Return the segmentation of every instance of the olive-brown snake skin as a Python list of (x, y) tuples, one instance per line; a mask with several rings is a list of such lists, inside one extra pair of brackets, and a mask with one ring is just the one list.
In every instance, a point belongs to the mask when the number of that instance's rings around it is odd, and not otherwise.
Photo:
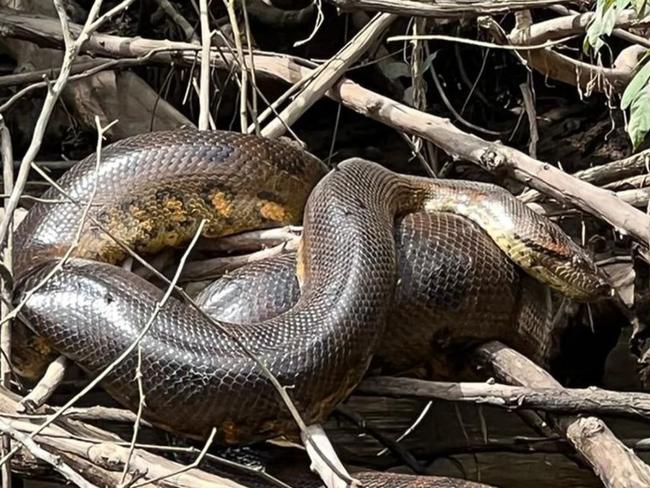
[[(320, 422), (360, 382), (380, 342), (391, 305), (398, 273), (393, 231), (395, 218), (417, 211), (458, 213), (479, 225), (511, 259), (558, 290), (582, 300), (607, 293), (608, 286), (587, 255), (556, 226), (527, 208), (505, 191), (492, 185), (448, 180), (436, 180), (398, 175), (372, 162), (356, 159), (343, 162), (325, 176), (319, 160), (285, 142), (225, 132), (198, 132), (189, 130), (138, 135), (105, 148), (99, 166), (92, 156), (77, 165), (58, 182), (78, 204), (36, 204), (16, 233), (14, 259), (19, 299), (47, 275), (73, 243), (84, 207), (89, 214), (71, 258), (28, 299), (22, 313), (31, 328), (90, 373), (99, 373), (133, 342), (154, 312), (163, 292), (138, 276), (115, 266), (126, 254), (99, 226), (138, 252), (147, 253), (189, 241), (203, 219), (208, 219), (205, 234), (211, 236), (230, 234), (249, 229), (299, 222), (305, 200), (300, 262), (302, 289), (298, 302), (284, 314), (242, 327), (223, 322), (218, 327), (195, 309), (173, 296), (159, 311), (140, 343), (144, 391), (146, 396), (145, 418), (157, 425), (195, 437), (206, 437), (215, 426), (218, 440), (229, 444), (255, 441), (293, 430), (292, 420), (264, 371), (239, 347), (242, 343), (284, 385), (291, 385), (290, 393), (306, 423)], [(102, 384), (114, 398), (129, 408), (137, 408), (139, 395), (134, 379), (138, 356), (135, 352), (118, 365)], [(58, 198), (57, 190), (51, 188), (43, 198)]]

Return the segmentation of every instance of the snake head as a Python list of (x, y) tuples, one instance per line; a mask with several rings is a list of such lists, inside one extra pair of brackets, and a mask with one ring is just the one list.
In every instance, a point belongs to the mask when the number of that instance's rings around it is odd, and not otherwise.
[(574, 244), (569, 254), (563, 259), (550, 259), (545, 263), (542, 273), (546, 274), (547, 283), (553, 288), (577, 302), (592, 302), (613, 297), (614, 291), (605, 273), (599, 269), (590, 256), (580, 247)]

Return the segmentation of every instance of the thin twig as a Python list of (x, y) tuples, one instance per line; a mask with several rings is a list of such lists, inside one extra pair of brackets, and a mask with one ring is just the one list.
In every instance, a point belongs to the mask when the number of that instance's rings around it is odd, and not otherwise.
[(139, 431), (141, 425), (143, 412), (145, 405), (145, 395), (142, 380), (143, 377), (142, 372), (142, 348), (140, 344), (138, 344), (138, 357), (135, 375), (135, 380), (138, 386), (138, 408), (136, 413), (136, 417), (134, 422), (133, 433), (126, 462), (125, 462), (122, 474), (121, 483), (124, 484), (136, 446)]
[(217, 431), (216, 432), (216, 428), (213, 428), (203, 448), (197, 457), (194, 462), (175, 472), (174, 472), (140, 483), (133, 484), (131, 488), (140, 488), (144, 486), (168, 479), (183, 473), (192, 469), (198, 468), (202, 461), (205, 457), (209, 449), (212, 444)]
[(432, 35), (406, 35), (392, 36), (387, 38), (387, 42), (398, 42), (420, 40), (418, 41), (431, 40), (437, 40), (465, 44), (496, 49), (524, 51), (529, 50), (539, 50), (554, 46), (554, 45), (563, 44), (570, 40), (576, 36), (568, 36), (561, 39), (549, 40), (543, 43), (534, 45), (529, 44), (515, 45), (504, 45), (471, 39), (452, 36), (440, 35), (430, 34)]
[[(253, 124), (255, 128), (255, 134), (260, 135), (260, 125), (258, 119), (258, 97), (257, 95), (259, 91), (257, 85), (255, 70), (253, 50), (252, 37), (247, 7), (246, 0), (241, 0), (244, 19), (245, 33), (248, 51), (249, 55), (250, 69), (251, 84), (253, 88), (252, 99), (252, 114)], [(244, 130), (244, 126), (242, 126), (242, 133)]]
[(241, 78), (240, 85), (240, 123), (241, 131), (244, 132), (248, 126), (247, 118), (247, 98), (248, 76), (248, 69), (244, 55), (242, 46), (241, 37), (235, 9), (235, 0), (223, 0), (226, 8), (231, 25), (238, 61), (241, 68), (240, 73)]
[(99, 165), (101, 158), (101, 152), (102, 142), (104, 135), (117, 121), (114, 121), (102, 128), (99, 122), (99, 118), (96, 115), (96, 124), (99, 129), (98, 134), (95, 173), (93, 180), (93, 185), (91, 195), (86, 204), (82, 206), (82, 214), (72, 243), (61, 259), (46, 275), (42, 280), (29, 290), (25, 292), (19, 303), (14, 307), (12, 311), (0, 320), (1, 325), (15, 318), (34, 294), (46, 284), (49, 279), (61, 269), (74, 253), (81, 239), (83, 230), (95, 197), (97, 189), (97, 180)]
[[(12, 193), (14, 176), (13, 169), (13, 151), (10, 133), (1, 114), (0, 116), (0, 156), (3, 168), (3, 191), (8, 194)], [(12, 327), (11, 320), (0, 325), (0, 382), (6, 389), (10, 388), (11, 373)], [(0, 321), (10, 313), (10, 305), (12, 297), (11, 285), (3, 278), (0, 282), (2, 301), (0, 305)], [(13, 222), (8, 229), (7, 244), (3, 251), (3, 265), (9, 274), (12, 275), (13, 229)], [(11, 488), (11, 466), (7, 463), (1, 467), (1, 479), (3, 488)], [(11, 450), (11, 438), (7, 435), (2, 437), (0, 454), (4, 455)], [(4, 204), (6, 209), (9, 200), (5, 197)]]
[(208, 0), (199, 0), (200, 8), (201, 42), (200, 90), (199, 91), (199, 105), (200, 109), (198, 125), (199, 130), (207, 130), (208, 126), (210, 107), (210, 71), (211, 67), (209, 62), (210, 56), (210, 48), (211, 38), (208, 14)]
[[(143, 56), (131, 59), (108, 60), (99, 64), (95, 61), (94, 63), (87, 63), (91, 67), (77, 74), (69, 76), (68, 81), (74, 81), (86, 78), (102, 71), (131, 67), (146, 63), (157, 52), (161, 52), (161, 50), (153, 50)], [(0, 107), (0, 113), (4, 113), (11, 109), (21, 98), (35, 90), (50, 87), (52, 83), (48, 80), (37, 82), (23, 88), (16, 93), (4, 103)]]
[(650, 395), (646, 393), (604, 390), (594, 387), (578, 389), (553, 387), (526, 387), (484, 382), (457, 382), (429, 381), (409, 378), (373, 377), (363, 381), (356, 390), (356, 393), (403, 398), (414, 398), (483, 404), (509, 409), (533, 409), (542, 411), (620, 415), (646, 419), (650, 419)]
[[(553, 419), (559, 433), (564, 436), (590, 465), (606, 487), (614, 488), (650, 486), (650, 468), (618, 440), (604, 422), (594, 417), (579, 417), (564, 415)], [(477, 348), (474, 357), (481, 366), (493, 371), (495, 376), (506, 382), (534, 388), (561, 388), (560, 384), (548, 373), (525, 357), (500, 343), (493, 341)]]
[(361, 488), (359, 482), (350, 475), (340, 461), (323, 428), (319, 424), (314, 424), (307, 427), (301, 434), (301, 438), (304, 444), (312, 464), (311, 469), (318, 474), (327, 488)]
[[(52, 415), (35, 431), (29, 437), (33, 437), (55, 421), (65, 413), (67, 409), (74, 405), (77, 401), (83, 397), (103, 380), (136, 349), (153, 324), (158, 315), (165, 305), (174, 290), (188, 256), (201, 233), (205, 225), (206, 221), (202, 220), (199, 225), (197, 231), (189, 245), (187, 250), (181, 258), (176, 272), (163, 296), (156, 304), (153, 312), (145, 325), (138, 335), (130, 345), (99, 374), (78, 393), (64, 404), (57, 412)], [(18, 450), (14, 448), (9, 454), (0, 459), (0, 464), (5, 463)]]
[(298, 238), (276, 246), (246, 254), (233, 256), (226, 256), (189, 262), (181, 277), (182, 282), (212, 279), (222, 276), (226, 272), (231, 271), (247, 264), (267, 259), (288, 252), (297, 250), (298, 244)]
[(533, 91), (532, 79), (530, 73), (528, 73), (528, 82), (520, 84), (520, 89), (522, 93), (523, 101), (525, 110), (528, 117), (530, 138), (529, 147), (529, 155), (535, 159), (537, 156), (537, 145), (539, 138), (535, 105), (535, 97)]
[(176, 9), (168, 0), (156, 0), (156, 2), (159, 6), (183, 31), (185, 36), (185, 40), (194, 43), (199, 43), (199, 39), (196, 35), (195, 30), (192, 26)]

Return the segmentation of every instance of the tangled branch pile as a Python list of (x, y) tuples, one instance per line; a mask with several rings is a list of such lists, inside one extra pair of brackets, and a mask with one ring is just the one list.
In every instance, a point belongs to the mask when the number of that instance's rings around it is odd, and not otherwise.
[[(3, 488), (22, 479), (68, 481), (79, 486), (343, 486), (375, 483), (370, 470), (459, 478), (501, 486), (574, 486), (649, 487), (648, 438), (650, 341), (645, 321), (650, 309), (648, 270), (650, 239), (650, 152), (645, 138), (650, 129), (650, 7), (645, 1), (477, 0), (204, 0), (187, 2), (164, 0), (0, 0), (0, 133), (3, 165), (4, 209), (0, 238), (3, 247), (0, 418)], [(553, 295), (552, 329), (542, 367), (495, 340), (444, 358), (433, 358), (427, 380), (378, 376), (365, 380), (325, 426), (301, 426), (305, 449), (285, 439), (257, 446), (253, 462), (245, 449), (235, 452), (206, 443), (171, 438), (142, 419), (147, 394), (141, 396), (138, 413), (112, 407), (111, 400), (61, 355), (33, 367), (46, 375), (35, 385), (13, 372), (13, 365), (31, 361), (11, 346), (23, 332), (16, 319), (20, 306), (12, 298), (12, 238), (15, 226), (57, 177), (103, 144), (141, 133), (184, 127), (231, 130), (269, 137), (287, 136), (332, 166), (350, 156), (367, 157), (397, 172), (434, 177), (489, 181), (507, 188), (522, 202), (556, 222), (591, 253), (617, 290), (615, 299), (585, 306)], [(140, 264), (135, 257), (124, 265), (159, 284), (167, 277), (193, 297), (213, 279), (238, 267), (298, 248), (300, 228), (278, 228), (196, 243), (185, 267), (177, 265), (177, 254), (170, 250)], [(451, 478), (405, 478), (384, 473), (381, 486), (468, 486)], [(308, 474), (310, 462), (322, 481)]]

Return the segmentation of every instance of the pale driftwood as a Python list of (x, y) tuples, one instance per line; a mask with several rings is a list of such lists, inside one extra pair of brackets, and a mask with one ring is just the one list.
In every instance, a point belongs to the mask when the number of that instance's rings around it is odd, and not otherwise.
[(643, 188), (650, 185), (650, 174), (639, 175), (633, 176), (619, 180), (603, 185), (603, 188), (608, 189), (613, 191), (631, 189), (638, 189)]
[(201, 30), (201, 61), (200, 70), (199, 111), (199, 119), (198, 126), (199, 130), (207, 130), (209, 125), (210, 103), (210, 67), (209, 63), (210, 53), (211, 35), (208, 16), (208, 4), (207, 0), (199, 0), (200, 10), (199, 14)]
[(466, 17), (475, 17), (481, 15), (492, 15), (506, 13), (517, 10), (546, 7), (561, 3), (575, 3), (571, 1), (567, 2), (548, 0), (518, 0), (505, 2), (497, 1), (470, 0), (346, 0), (328, 0), (343, 11), (363, 10), (388, 12), (400, 15), (411, 16), (425, 16), (445, 18)]
[[(529, 26), (526, 30), (526, 44), (535, 45), (539, 45), (549, 41), (555, 40), (574, 35), (584, 33), (594, 18), (595, 13), (590, 12), (581, 14), (570, 14), (535, 23)], [(638, 19), (634, 11), (630, 9), (618, 12), (614, 22), (617, 27), (628, 27), (636, 25), (645, 25), (646, 22), (650, 24), (650, 20)], [(519, 43), (513, 41), (514, 45)]]
[(31, 438), (27, 435), (15, 429), (4, 420), (0, 419), (0, 431), (11, 436), (15, 440), (21, 444), (33, 455), (37, 458), (42, 460), (48, 463), (68, 480), (80, 488), (98, 488), (82, 476), (70, 466), (61, 460), (61, 458), (48, 452), (39, 445)]
[[(361, 488), (359, 482), (352, 477), (340, 461), (326, 434), (321, 425), (315, 424), (307, 427), (307, 431), (302, 434), (302, 439), (312, 463), (311, 470), (318, 474), (328, 488)], [(328, 459), (330, 463), (323, 463), (321, 459)], [(314, 448), (317, 448), (319, 452), (314, 452)]]
[[(531, 67), (552, 79), (579, 86), (588, 93), (594, 90), (608, 93), (614, 90), (622, 92), (634, 75), (634, 66), (619, 66), (610, 68), (592, 65), (559, 53), (548, 47), (543, 49), (517, 51), (528, 63)], [(515, 28), (507, 37), (509, 43), (513, 45), (539, 45), (545, 42), (584, 32), (593, 18), (593, 14), (570, 15), (549, 20), (521, 28)], [(624, 10), (616, 18), (616, 25), (623, 27), (630, 26), (634, 22), (635, 16), (633, 10)], [(495, 36), (496, 41), (500, 42), (500, 36)]]
[[(150, 453), (141, 449), (135, 449), (130, 459), (131, 471), (145, 477), (133, 485), (149, 484), (145, 481), (159, 479), (148, 485), (181, 488), (190, 488), (198, 486), (213, 486), (217, 488), (244, 488), (241, 484), (228, 479), (209, 474), (196, 468), (188, 469), (180, 464)], [(49, 436), (46, 432), (39, 435), (38, 440), (40, 444), (65, 455), (75, 455), (84, 460), (92, 466), (96, 466), (111, 472), (120, 472), (129, 457), (129, 448), (110, 442), (92, 441), (61, 437), (64, 433), (57, 428)], [(5, 421), (14, 429), (28, 434), (36, 431), (37, 425), (25, 420), (13, 419)]]
[[(621, 28), (616, 28), (611, 32), (614, 36), (624, 40), (633, 44), (638, 44), (646, 47), (650, 47), (650, 39), (631, 33)], [(550, 9), (564, 16), (568, 15), (577, 14), (578, 12), (572, 10), (562, 5), (552, 5)]]
[[(2, 162), (3, 182), (3, 192), (8, 195), (12, 193), (14, 176), (13, 167), (13, 146), (10, 133), (1, 114), (0, 116), (0, 158)], [(0, 326), (0, 382), (3, 386), (8, 388), (11, 382), (12, 332), (13, 328), (10, 320)], [(0, 321), (4, 322), (4, 318), (10, 313), (10, 307), (12, 296), (12, 284), (5, 279), (0, 279), (0, 295), (2, 299), (0, 306)], [(8, 274), (12, 275), (13, 233), (13, 226), (10, 226), (6, 246), (3, 250), (3, 265)], [(3, 488), (11, 488), (11, 467), (7, 464), (0, 467)], [(11, 449), (11, 437), (6, 435), (1, 438), (2, 447), (0, 451), (3, 456)], [(2, 204), (6, 205), (9, 203), (7, 197)]]
[(286, 226), (282, 227), (250, 231), (237, 234), (216, 239), (206, 239), (197, 243), (197, 249), (203, 250), (220, 251), (251, 251), (274, 246), (299, 240), (302, 230), (302, 226)]
[(644, 188), (634, 189), (620, 191), (615, 194), (623, 201), (638, 208), (646, 209), (647, 208), (650, 196), (650, 190), (649, 186)]
[(484, 404), (510, 409), (534, 409), (551, 412), (625, 415), (650, 419), (650, 394), (645, 393), (609, 391), (597, 388), (574, 389), (549, 387), (535, 388), (489, 383), (481, 383), (463, 382), (459, 383), (430, 381), (407, 378), (373, 377), (363, 381), (355, 391), (359, 393), (375, 395), (428, 399), (436, 399)]
[[(607, 488), (638, 488), (650, 486), (650, 467), (641, 461), (634, 453), (618, 440), (604, 422), (594, 417), (582, 418), (571, 416), (558, 416), (555, 421), (559, 433), (566, 437), (576, 450), (588, 463)], [(560, 384), (548, 373), (520, 354), (498, 342), (491, 342), (478, 348), (475, 355), (481, 365), (492, 370), (497, 377), (505, 382), (535, 388), (561, 388)]]

